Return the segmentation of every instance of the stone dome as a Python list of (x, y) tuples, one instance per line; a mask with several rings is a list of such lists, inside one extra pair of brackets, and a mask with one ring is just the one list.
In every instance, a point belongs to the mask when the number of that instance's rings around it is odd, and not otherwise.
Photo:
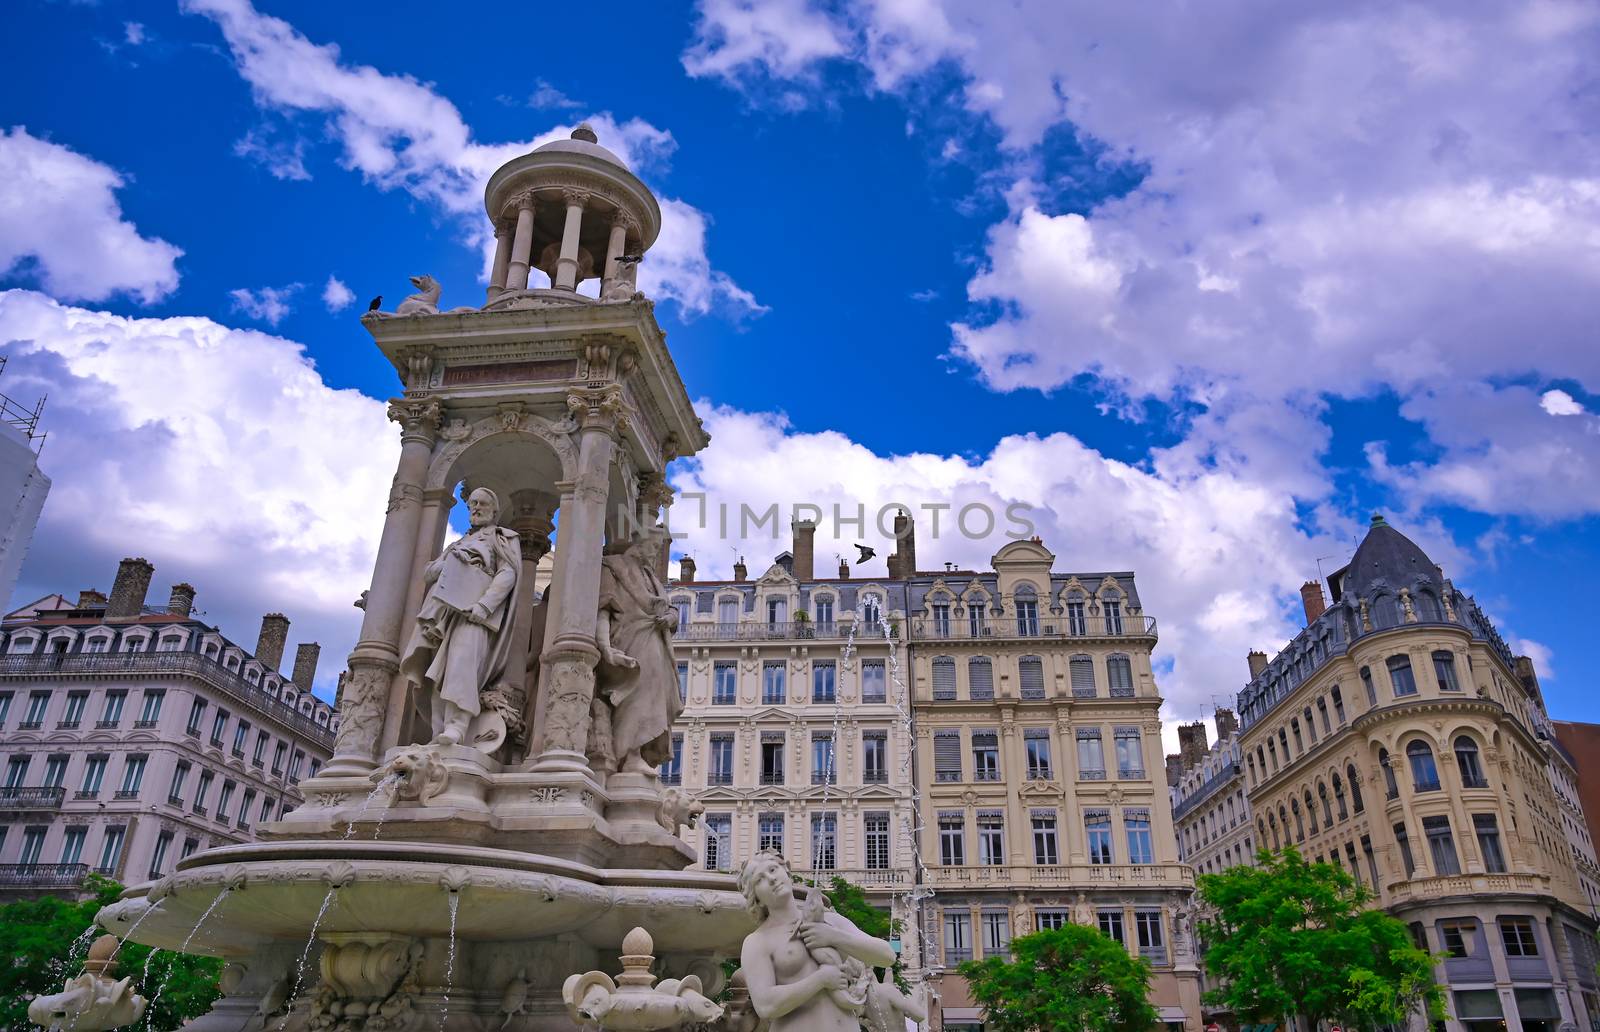
[(606, 161), (628, 171), (628, 165), (613, 152), (597, 143), (597, 136), (588, 123), (581, 123), (571, 134), (569, 139), (551, 141), (536, 148), (530, 153), (557, 153), (580, 154)]
[(1386, 522), (1383, 516), (1374, 514), (1367, 534), (1358, 548), (1340, 580), (1341, 596), (1356, 599), (1368, 598), (1381, 587), (1393, 590), (1428, 586), (1441, 590), (1443, 582), (1438, 568), (1419, 546)]

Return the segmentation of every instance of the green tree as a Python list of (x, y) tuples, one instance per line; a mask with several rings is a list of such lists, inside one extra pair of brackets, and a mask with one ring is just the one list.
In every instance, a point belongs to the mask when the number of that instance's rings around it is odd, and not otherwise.
[(825, 892), (826, 897), (836, 912), (852, 922), (863, 932), (874, 938), (888, 940), (893, 930), (890, 914), (874, 906), (868, 901), (864, 890), (840, 877), (834, 876)]
[(961, 963), (959, 973), (967, 979), (972, 996), (984, 1009), (985, 1028), (998, 1032), (1052, 1032), (1057, 1029), (1090, 1032), (1147, 1032), (1158, 1023), (1158, 1013), (1148, 1000), (1149, 962), (1129, 955), (1127, 948), (1094, 928), (1072, 924), (1015, 938), (1010, 942), (1011, 960), (995, 957)]
[[(91, 937), (74, 950), (74, 944), (90, 929), (96, 912), (119, 897), (123, 887), (110, 880), (93, 875), (86, 885), (90, 897), (80, 902), (44, 897), (0, 906), (0, 956), (11, 958), (11, 964), (0, 965), (0, 1029), (30, 1029), (26, 1014), (28, 1005), (34, 995), (59, 993), (65, 980), (78, 974)], [(120, 947), (116, 960), (121, 976), (134, 975), (138, 993), (153, 1003), (141, 1025), (157, 1032), (176, 1029), (185, 1021), (206, 1012), (218, 996), (217, 980), (223, 963), (219, 960), (164, 951), (129, 942)]]
[(1292, 846), (1278, 853), (1261, 850), (1256, 867), (1236, 867), (1197, 879), (1199, 894), (1213, 914), (1198, 930), (1205, 947), (1205, 966), (1220, 986), (1207, 994), (1209, 1002), (1228, 1007), (1244, 1022), (1269, 1022), (1295, 1015), (1312, 1027), (1323, 1021), (1336, 1021), (1353, 1030), (1401, 1023), (1406, 1015), (1422, 1009), (1431, 1018), (1443, 1017), (1443, 995), (1433, 979), (1434, 958), (1414, 944), (1404, 923), (1379, 910), (1366, 908), (1371, 898), (1349, 875), (1331, 864), (1306, 862)]

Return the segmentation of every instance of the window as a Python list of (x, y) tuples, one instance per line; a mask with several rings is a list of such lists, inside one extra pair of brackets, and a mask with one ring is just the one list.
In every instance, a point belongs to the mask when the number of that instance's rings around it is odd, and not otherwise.
[(1386, 664), (1390, 673), (1393, 691), (1396, 698), (1415, 695), (1417, 690), (1409, 658), (1403, 655), (1388, 657)]
[(279, 775), (282, 773), (284, 760), (287, 750), (287, 743), (280, 741), (275, 745), (271, 767), (271, 770), (274, 775)]
[(157, 651), (164, 652), (170, 652), (179, 651), (183, 643), (182, 636), (170, 635), (161, 637), (158, 641), (157, 646)]
[(672, 739), (672, 752), (670, 758), (659, 767), (659, 775), (661, 783), (667, 785), (676, 785), (681, 784), (683, 741), (683, 734), (673, 734)]
[(1027, 766), (1027, 779), (1032, 780), (1050, 780), (1053, 776), (1052, 771), (1050, 741), (1050, 732), (1048, 728), (1024, 729), (1024, 743)]
[(1124, 634), (1122, 615), (1122, 603), (1118, 600), (1105, 600), (1103, 605), (1106, 633), (1110, 635), (1120, 635)]
[(1488, 783), (1480, 763), (1479, 752), (1474, 740), (1465, 735), (1457, 737), (1454, 743), (1455, 756), (1463, 787), (1468, 788), (1487, 788)]
[(710, 755), (707, 781), (710, 786), (731, 785), (733, 778), (733, 762), (734, 734), (713, 734), (710, 738)]
[(143, 692), (141, 712), (135, 727), (153, 727), (158, 723), (165, 695), (165, 690), (156, 690), (148, 689)]
[(1476, 923), (1469, 920), (1440, 921), (1438, 926), (1441, 942), (1448, 958), (1467, 958), (1473, 955), (1476, 939)]
[(739, 603), (737, 599), (720, 599), (718, 603), (718, 617), (719, 631), (723, 636), (732, 635), (739, 620)]
[(861, 664), (862, 690), (862, 703), (880, 703), (886, 702), (886, 665), (884, 660), (864, 660)]
[(1066, 613), (1068, 620), (1068, 633), (1075, 636), (1082, 636), (1087, 634), (1087, 624), (1085, 610), (1085, 605), (1082, 599), (1072, 599), (1066, 602)]
[(680, 702), (686, 702), (689, 668), (688, 664), (684, 662), (676, 663), (676, 670), (678, 691)]
[(1160, 910), (1141, 910), (1135, 912), (1136, 942), (1141, 955), (1162, 963), (1165, 959), (1165, 948), (1162, 924), (1162, 916)]
[(885, 812), (868, 812), (864, 814), (863, 821), (866, 869), (871, 870), (887, 870), (890, 864), (889, 843), (889, 814)]
[(1112, 654), (1106, 660), (1110, 696), (1114, 698), (1131, 698), (1134, 694), (1130, 660), (1126, 655)]
[(106, 829), (100, 860), (97, 868), (99, 872), (109, 874), (114, 873), (117, 869), (126, 835), (126, 829), (122, 826), (113, 826)]
[(17, 755), (9, 758), (7, 765), (5, 784), (5, 788), (18, 788), (22, 787), (32, 758), (26, 755)]
[(214, 780), (214, 776), (211, 772), (202, 770), (199, 778), (192, 808), (195, 813), (205, 814), (205, 800), (209, 792), (210, 787)]
[(101, 718), (97, 726), (104, 728), (114, 727), (119, 724), (126, 699), (127, 691), (107, 691)]
[(82, 863), (82, 854), (88, 828), (81, 826), (66, 828), (61, 858), (61, 864), (74, 865)]
[(1312, 744), (1316, 744), (1318, 738), (1316, 727), (1312, 712), (1310, 706), (1306, 706), (1303, 711), (1306, 732)]
[(961, 866), (965, 864), (964, 815), (961, 811), (939, 812), (938, 819), (938, 828), (940, 856), (942, 866)]
[(1080, 780), (1105, 780), (1105, 767), (1100, 728), (1080, 728), (1076, 731), (1078, 756), (1078, 775)]
[(862, 780), (864, 784), (878, 784), (887, 782), (887, 732), (880, 730), (862, 732), (863, 760)]
[(1422, 818), (1422, 825), (1428, 842), (1431, 861), (1436, 875), (1455, 875), (1461, 872), (1448, 817), (1441, 815)]
[(762, 814), (758, 821), (758, 835), (757, 850), (772, 850), (781, 854), (784, 848), (784, 818), (782, 814)]
[(1020, 696), (1022, 700), (1045, 700), (1046, 693), (1042, 662), (1039, 656), (1024, 656), (1019, 661), (1019, 674)]
[(974, 781), (1000, 781), (1000, 775), (998, 741), (998, 733), (992, 730), (974, 730), (971, 737), (974, 766)]
[(1096, 693), (1094, 674), (1094, 664), (1091, 657), (1082, 654), (1072, 656), (1069, 662), (1070, 679), (1073, 697), (1094, 697)]
[(1291, 718), (1291, 727), (1294, 739), (1296, 753), (1302, 753), (1305, 751), (1305, 747), (1300, 726), (1299, 718)]
[(836, 699), (836, 664), (832, 661), (816, 661), (812, 667), (812, 698), (815, 703), (833, 703)]
[(1102, 809), (1085, 811), (1085, 823), (1090, 864), (1113, 864), (1112, 832), (1111, 828), (1110, 811)]
[(242, 758), (244, 754), (244, 747), (250, 728), (250, 722), (241, 719), (236, 726), (231, 749), (233, 756)]
[(1498, 831), (1497, 820), (1494, 814), (1479, 813), (1472, 815), (1474, 830), (1486, 872), (1491, 873), (1504, 873), (1507, 869)]
[(768, 705), (782, 705), (786, 700), (786, 664), (783, 660), (776, 662), (764, 662), (762, 669), (762, 703)]
[(1024, 598), (1018, 597), (1015, 603), (1016, 611), (1017, 633), (1021, 636), (1037, 636), (1039, 632), (1038, 607), (1036, 598)]
[(210, 737), (210, 745), (221, 749), (224, 734), (230, 715), (226, 710), (218, 709), (213, 720)]
[(273, 801), (270, 797), (263, 799), (258, 821), (265, 822), (269, 820), (271, 816)]
[(985, 632), (984, 621), (984, 600), (980, 598), (971, 600), (967, 605), (968, 627), (969, 636), (975, 638), (982, 636)]
[(186, 838), (180, 855), (180, 859), (185, 859), (197, 852), (199, 847), (199, 843), (198, 839), (192, 838)]
[(1414, 790), (1418, 792), (1440, 790), (1440, 785), (1437, 769), (1433, 753), (1426, 743), (1414, 740), (1407, 747), (1406, 752), (1414, 783)]
[(1065, 927), (1070, 921), (1067, 911), (1054, 909), (1035, 909), (1034, 914), (1035, 931), (1052, 930), (1058, 930)]
[(992, 667), (991, 661), (986, 658), (972, 658), (968, 663), (969, 699), (976, 701), (985, 701), (994, 699)]
[(237, 787), (236, 783), (231, 780), (224, 780), (217, 803), (214, 816), (221, 821), (226, 822), (232, 796)]
[(882, 602), (876, 595), (866, 595), (861, 598), (860, 607), (863, 621), (867, 630), (876, 633), (881, 633), (882, 613)]
[(1003, 910), (997, 911), (983, 911), (980, 916), (982, 924), (982, 948), (985, 957), (994, 956), (1003, 958), (1009, 955), (1009, 946), (1011, 930), (1008, 914)]
[(1334, 685), (1330, 690), (1330, 694), (1334, 708), (1337, 721), (1341, 727), (1346, 723), (1346, 717), (1341, 692), (1338, 685)]
[(932, 688), (934, 701), (955, 701), (957, 697), (956, 665), (953, 657), (939, 656), (932, 659)]
[(829, 812), (814, 814), (811, 819), (812, 853), (815, 871), (835, 870), (837, 863), (837, 814)]
[(934, 731), (934, 778), (936, 782), (958, 782), (962, 780), (961, 744), (959, 730), (946, 729)]
[(1358, 814), (1362, 812), (1364, 808), (1359, 786), (1359, 780), (1354, 765), (1350, 764), (1347, 768), (1353, 811)]
[(103, 753), (89, 756), (86, 763), (82, 785), (79, 795), (82, 798), (91, 798), (98, 794), (102, 784), (105, 771), (109, 757)]
[(835, 765), (834, 739), (831, 732), (811, 732), (812, 784), (835, 784), (837, 780), (837, 771)]
[(972, 918), (970, 912), (962, 910), (944, 910), (944, 962), (948, 967), (972, 959), (970, 922)]
[(1398, 787), (1390, 757), (1386, 749), (1379, 749), (1379, 763), (1385, 781), (1386, 797), (1391, 800), (1398, 797)]
[(834, 622), (834, 603), (830, 597), (823, 596), (818, 598), (814, 601), (815, 623), (820, 633), (832, 634)]
[(767, 598), (767, 620), (769, 627), (778, 627), (787, 621), (787, 604), (785, 599), (779, 598)]
[(1003, 811), (995, 810), (982, 810), (977, 813), (977, 824), (979, 851), (978, 863), (988, 866), (1001, 866), (1005, 865), (1004, 828)]
[(252, 764), (257, 767), (263, 767), (266, 747), (270, 740), (270, 734), (265, 730), (259, 730), (252, 756)]
[(760, 745), (761, 759), (760, 784), (765, 785), (780, 785), (784, 784), (785, 760), (785, 734), (781, 732), (762, 732)]
[(1498, 920), (1505, 953), (1508, 957), (1531, 957), (1539, 955), (1532, 919), (1524, 917), (1505, 917)]
[(1439, 687), (1443, 691), (1459, 691), (1460, 687), (1455, 668), (1453, 654), (1445, 649), (1431, 653), (1436, 677)]
[(705, 846), (704, 865), (707, 870), (726, 871), (730, 869), (732, 859), (731, 852), (731, 814), (715, 814), (704, 817), (705, 833)]
[(182, 804), (182, 791), (187, 777), (191, 769), (191, 764), (187, 761), (179, 761), (175, 768), (169, 787), (169, 802), (175, 804)]
[(1102, 910), (1097, 913), (1099, 930), (1105, 935), (1119, 943), (1125, 943), (1125, 938), (1123, 924), (1123, 913), (1119, 910)]
[(1407, 830), (1404, 823), (1398, 823), (1393, 826), (1393, 831), (1397, 845), (1399, 849), (1407, 877), (1412, 877), (1415, 872), (1414, 858), (1411, 851)]
[(1129, 851), (1129, 864), (1153, 864), (1153, 853), (1150, 812), (1146, 809), (1124, 809), (1123, 816)]
[(38, 863), (48, 828), (41, 827), (31, 827), (25, 829), (21, 852), (18, 858), (18, 863), (23, 866), (31, 866)]
[(288, 780), (293, 781), (299, 781), (300, 771), (305, 759), (304, 753), (300, 749), (295, 749), (292, 754), (287, 775)]
[(931, 603), (931, 609), (933, 624), (933, 630), (936, 637), (950, 637), (950, 604), (947, 602)]
[(166, 857), (175, 835), (172, 831), (162, 831), (158, 837), (151, 859), (148, 875), (152, 878), (160, 877), (165, 866)]
[(208, 705), (206, 700), (197, 698), (193, 700), (185, 731), (186, 734), (197, 737), (199, 736), (204, 713)]
[(69, 761), (69, 756), (62, 754), (48, 756), (43, 781), (43, 786), (49, 788), (59, 788), (63, 786), (65, 781), (65, 775)]
[(76, 728), (80, 725), (87, 701), (88, 692), (70, 692), (67, 697), (65, 707), (59, 726), (64, 729), (71, 729)]
[(1140, 733), (1138, 727), (1115, 727), (1114, 732), (1114, 740), (1119, 778), (1144, 778), (1144, 772)]
[(713, 673), (713, 690), (712, 703), (716, 705), (733, 705), (736, 701), (736, 687), (737, 675), (735, 662), (719, 661), (714, 664)]

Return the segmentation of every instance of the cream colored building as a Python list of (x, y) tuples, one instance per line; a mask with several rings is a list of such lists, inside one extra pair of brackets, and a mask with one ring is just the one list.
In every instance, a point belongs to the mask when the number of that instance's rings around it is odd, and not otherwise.
[(1417, 941), (1443, 958), (1435, 975), (1447, 992), (1448, 1032), (1518, 1028), (1531, 1032), (1600, 1025), (1594, 970), (1594, 923), (1574, 864), (1550, 770), (1561, 759), (1547, 734), (1542, 697), (1517, 674), (1515, 657), (1473, 600), (1456, 589), (1417, 546), (1377, 516), (1349, 566), (1328, 578), (1335, 602), (1323, 611), (1320, 589), (1307, 601), (1309, 624), (1276, 658), (1252, 663), (1260, 668), (1239, 697), (1240, 747), (1257, 841), (1273, 849), (1292, 844), (1310, 859), (1338, 863), (1376, 896), (1376, 903), (1408, 923)]
[(1218, 710), (1219, 740), (1201, 755), (1199, 762), (1187, 767), (1170, 793), (1180, 859), (1193, 868), (1197, 875), (1216, 873), (1234, 866), (1251, 863), (1256, 847), (1254, 824), (1251, 820), (1235, 720), (1230, 710)]
[(1192, 870), (1178, 860), (1161, 752), (1158, 690), (1149, 662), (1157, 628), (1140, 604), (1132, 573), (1053, 573), (1054, 557), (1038, 539), (1008, 543), (993, 559), (993, 570), (914, 574), (908, 583), (922, 861), (931, 897), (921, 904), (926, 954), (938, 995), (932, 1026), (949, 1031), (981, 1028), (979, 1012), (954, 968), (965, 959), (1007, 954), (1012, 937), (1072, 921), (1096, 925), (1154, 964), (1152, 999), (1169, 1027), (1200, 1030), (1198, 975), (1187, 908), (1193, 885)]

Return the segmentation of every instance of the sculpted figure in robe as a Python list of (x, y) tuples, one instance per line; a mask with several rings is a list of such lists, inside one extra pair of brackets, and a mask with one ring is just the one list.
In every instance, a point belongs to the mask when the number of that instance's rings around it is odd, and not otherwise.
[(467, 498), (470, 529), (424, 569), (426, 589), (413, 632), (402, 659), (401, 671), (431, 705), (435, 744), (454, 745), (467, 740), (473, 720), (482, 712), (482, 693), (503, 679), (512, 638), (513, 602), (521, 575), (521, 552), (517, 533), (497, 525), (500, 503), (493, 491), (478, 487)]
[(658, 532), (642, 534), (621, 551), (603, 557), (596, 636), (601, 655), (596, 671), (595, 738), (603, 740), (609, 723), (609, 748), (597, 750), (606, 765), (619, 761), (622, 772), (648, 775), (671, 757), (671, 726), (684, 707), (679, 697), (671, 640), (679, 622), (676, 610), (668, 602), (655, 565), (664, 541)]

